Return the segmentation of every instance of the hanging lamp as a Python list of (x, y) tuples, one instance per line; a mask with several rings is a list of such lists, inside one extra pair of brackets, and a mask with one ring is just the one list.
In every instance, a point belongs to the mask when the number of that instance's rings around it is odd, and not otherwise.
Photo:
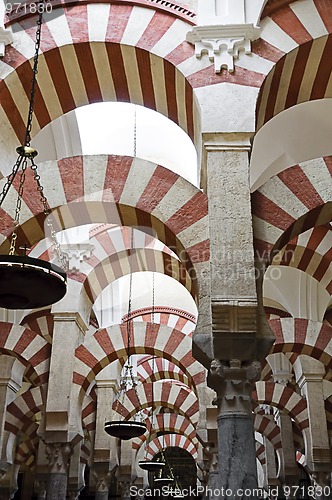
[[(134, 239), (133, 240), (134, 231), (132, 227), (131, 232), (131, 240), (129, 260), (130, 273), (128, 309), (127, 322), (127, 341), (126, 352), (127, 362), (125, 368), (125, 374), (121, 377), (120, 386), (120, 391), (117, 397), (114, 413), (117, 413), (117, 409), (121, 400), (123, 401), (127, 388), (127, 382), (129, 377), (135, 393), (139, 409), (141, 405), (133, 373), (133, 367), (131, 363), (131, 354), (132, 322), (131, 314), (132, 296), (132, 277), (133, 273), (132, 266), (133, 249)], [(105, 423), (104, 430), (111, 436), (124, 440), (128, 440), (143, 435), (147, 429), (146, 423), (141, 421), (133, 420), (113, 420), (113, 419)]]
[(167, 457), (165, 453), (166, 449), (165, 444), (165, 434), (164, 417), (165, 413), (163, 410), (162, 429), (162, 433), (163, 431), (162, 437), (163, 445), (161, 451), (162, 460), (165, 465), (167, 465), (169, 472), (169, 474), (165, 476), (162, 475), (162, 469), (159, 470), (158, 476), (154, 478), (154, 483), (158, 485), (159, 486), (167, 485), (173, 483), (175, 480), (172, 468), (168, 462)]
[[(30, 144), (35, 95), (37, 82), (36, 77), (38, 70), (38, 60), (41, 36), (42, 18), (43, 8), (38, 8), (39, 15), (37, 22), (34, 59), (32, 71), (33, 75), (32, 79), (28, 115), (24, 142), (22, 146), (17, 148), (18, 157), (0, 195), (0, 208), (19, 170), (21, 169), (14, 222), (14, 230), (11, 236), (9, 255), (0, 255), (0, 307), (8, 309), (33, 309), (50, 305), (58, 301), (65, 295), (67, 287), (66, 273), (59, 267), (49, 262), (26, 255), (26, 244), (24, 248), (24, 254), (19, 256), (16, 249), (17, 231), (19, 224), (28, 161), (33, 172), (36, 185), (36, 192), (43, 206), (44, 214), (47, 218), (47, 224), (51, 229), (54, 246), (61, 264), (66, 264), (61, 252), (60, 246), (56, 240), (56, 236), (50, 217), (50, 209), (40, 179), (34, 159), (38, 153)], [(43, 5), (43, 0), (39, 0), (38, 6)]]
[[(148, 446), (147, 446), (150, 442), (153, 435), (155, 431), (154, 426), (154, 392), (153, 381), (152, 383), (151, 414), (151, 418), (149, 434), (145, 447), (145, 456), (144, 460), (139, 461), (138, 464), (141, 469), (150, 472), (155, 472), (164, 467), (165, 463), (161, 460), (157, 459), (148, 460), (147, 457)], [(152, 323), (154, 323), (155, 298), (155, 293), (154, 272), (152, 275), (152, 308), (151, 313), (152, 319)], [(152, 376), (155, 372), (155, 357), (153, 354), (152, 359)]]

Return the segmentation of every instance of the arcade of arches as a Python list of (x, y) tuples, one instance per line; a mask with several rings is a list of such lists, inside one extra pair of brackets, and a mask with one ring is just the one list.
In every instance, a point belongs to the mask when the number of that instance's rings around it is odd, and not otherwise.
[[(171, 0), (65, 0), (51, 2), (52, 12), (44, 15), (32, 133), (40, 152), (39, 173), (59, 232), (58, 237), (69, 268), (66, 297), (46, 309), (21, 311), (0, 309), (0, 499), (128, 498), (131, 485), (148, 490), (155, 480), (138, 466), (140, 460), (166, 456), (179, 489), (201, 486), (201, 498), (209, 495), (205, 488), (229, 488), (231, 499), (254, 498), (250, 492), (259, 485), (267, 499), (272, 487), (280, 486), (278, 498), (306, 498), (306, 487), (313, 487), (313, 498), (331, 498), (332, 392), (332, 119), (332, 4), (325, 0)], [(189, 136), (198, 156), (197, 166), (188, 166), (184, 157), (179, 171), (175, 171), (161, 152), (157, 163), (140, 155), (140, 150), (122, 155), (109, 150), (104, 154), (85, 154), (74, 110), (107, 101), (146, 107), (174, 122)], [(24, 137), (29, 100), (36, 17), (28, 8), (5, 14), (0, 33), (0, 187), (1, 191), (16, 159), (15, 150)], [(44, 225), (44, 214), (34, 187), (33, 174), (27, 170), (17, 242), (35, 257), (47, 260), (56, 259)], [(113, 418), (130, 420), (138, 416), (146, 422), (148, 431), (138, 438), (122, 441), (105, 434), (104, 424)], [(0, 210), (0, 253), (8, 253), (19, 181), (15, 180)], [(122, 401), (116, 402), (120, 379), (126, 369), (128, 301), (131, 305), (131, 362), (137, 389), (128, 383)], [(155, 145), (166, 151), (167, 132), (161, 132)], [(149, 147), (149, 135), (138, 124), (137, 133)], [(181, 147), (171, 143), (167, 148), (180, 157)], [(91, 124), (91, 142), (97, 130), (97, 124)]]

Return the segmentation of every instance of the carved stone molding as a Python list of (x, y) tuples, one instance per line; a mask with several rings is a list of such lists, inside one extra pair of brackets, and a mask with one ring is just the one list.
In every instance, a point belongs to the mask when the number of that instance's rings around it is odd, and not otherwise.
[(228, 415), (249, 415), (252, 411), (252, 402), (251, 395), (254, 388), (254, 383), (260, 378), (261, 366), (257, 360), (250, 363), (245, 363), (233, 358), (230, 362), (226, 362), (215, 359), (211, 363), (210, 369), (207, 381), (209, 387), (215, 390), (218, 396), (212, 403), (218, 406), (219, 416)]
[(99, 492), (108, 492), (109, 490), (110, 484), (111, 486), (112, 472), (110, 471), (98, 471), (94, 469), (92, 471), (96, 487), (96, 491)]
[(93, 250), (94, 250), (94, 246), (89, 243), (75, 243), (71, 244), (61, 244), (61, 250), (63, 254), (68, 265), (69, 272), (78, 272), (80, 269), (80, 265), (85, 259), (89, 259)]
[(214, 299), (212, 302), (212, 326), (214, 332), (222, 332), (256, 333), (257, 329), (257, 303), (255, 300), (245, 299), (232, 300)]
[(69, 460), (70, 456), (72, 452), (72, 446), (68, 443), (46, 443), (45, 453), (48, 460), (51, 473), (67, 473)]
[(220, 73), (223, 68), (228, 69), (229, 73), (234, 71), (234, 60), (238, 59), (240, 50), (247, 54), (251, 54), (251, 41), (258, 39), (260, 35), (260, 28), (251, 24), (229, 24), (226, 25), (197, 26), (187, 33), (186, 40), (195, 45), (195, 56), (200, 59), (204, 53), (207, 53), (209, 58), (214, 64), (216, 73)]

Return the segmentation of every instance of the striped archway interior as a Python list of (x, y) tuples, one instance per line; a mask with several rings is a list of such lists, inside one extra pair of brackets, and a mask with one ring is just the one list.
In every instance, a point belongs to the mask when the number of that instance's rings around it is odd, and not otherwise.
[[(262, 126), (279, 113), (295, 105), (308, 101), (332, 97), (332, 88), (330, 82), (330, 76), (332, 67), (329, 55), (332, 45), (332, 29), (330, 5), (324, 0), (304, 0), (299, 8), (293, 1), (279, 1), (267, 2), (261, 20), (262, 33), (260, 41), (255, 42), (262, 52), (268, 53), (267, 58), (275, 63), (267, 74), (259, 93), (256, 110), (256, 130), (259, 130)], [(312, 14), (303, 16), (304, 11)], [(278, 31), (280, 37), (275, 36)]]
[[(111, 155), (100, 156), (81, 156), (43, 163), (39, 166), (39, 172), (46, 192), (53, 192), (49, 199), (54, 227), (59, 230), (87, 224), (100, 223), (113, 223), (123, 226), (129, 226), (154, 232), (157, 238), (177, 254), (194, 280), (195, 270), (193, 264), (200, 262), (207, 262), (209, 258), (209, 245), (207, 222), (207, 196), (178, 175), (150, 162), (136, 158)], [(44, 222), (45, 217), (36, 201), (33, 175), (30, 171), (26, 176), (26, 188), (23, 194), (23, 205), (20, 225), (17, 231), (17, 245), (26, 244), (31, 247), (45, 237)], [(11, 188), (0, 212), (1, 218), (0, 222), (1, 244), (0, 251), (6, 253), (9, 247), (9, 236), (13, 229), (15, 190)], [(181, 189), (184, 195), (183, 199), (179, 200), (172, 195), (177, 189)], [(133, 195), (133, 181), (140, 177), (140, 183), (135, 185), (135, 195)], [(94, 176), (93, 186), (89, 182), (90, 176)], [(53, 190), (54, 185), (58, 186), (58, 190)]]
[[(181, 25), (181, 32), (190, 29), (191, 24), (178, 19), (174, 12), (153, 10), (152, 4), (146, 9), (138, 9), (127, 2), (123, 5), (110, 4), (62, 6), (57, 20), (45, 18), (42, 29), (41, 50), (39, 60), (38, 85), (35, 101), (35, 114), (32, 126), (32, 137), (53, 120), (78, 107), (98, 102), (128, 102), (141, 105), (161, 113), (179, 125), (193, 140), (198, 137), (200, 112), (193, 91), (193, 87), (186, 74), (176, 67), (183, 61), (171, 55), (177, 44), (170, 28), (175, 24)], [(34, 53), (35, 20), (33, 16), (27, 19), (20, 20), (18, 25), (11, 24), (16, 31), (15, 42), (6, 49), (6, 53), (1, 62), (3, 78), (0, 82), (0, 97), (1, 104), (0, 125), (6, 127), (6, 145), (24, 141), (25, 123), (29, 105), (31, 64)], [(194, 49), (190, 46), (190, 54), (184, 54), (185, 59), (190, 58)]]

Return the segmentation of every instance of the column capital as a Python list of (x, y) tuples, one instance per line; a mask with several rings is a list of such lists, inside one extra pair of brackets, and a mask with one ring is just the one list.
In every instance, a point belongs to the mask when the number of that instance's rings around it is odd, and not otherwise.
[(218, 397), (212, 402), (218, 406), (219, 413), (219, 417), (231, 415), (246, 416), (252, 413), (251, 395), (254, 387), (254, 383), (260, 378), (261, 369), (261, 365), (258, 361), (254, 361), (247, 363), (236, 359), (232, 359), (228, 362), (215, 359), (211, 362), (210, 370), (208, 376), (207, 382), (210, 387), (216, 391)]
[(49, 465), (51, 473), (67, 473), (68, 469), (69, 459), (72, 453), (72, 446), (68, 443), (61, 443), (46, 443), (45, 452)]
[(92, 471), (92, 472), (96, 487), (96, 491), (99, 492), (108, 492), (111, 484), (112, 476), (112, 472), (108, 470), (96, 470), (95, 467)]

